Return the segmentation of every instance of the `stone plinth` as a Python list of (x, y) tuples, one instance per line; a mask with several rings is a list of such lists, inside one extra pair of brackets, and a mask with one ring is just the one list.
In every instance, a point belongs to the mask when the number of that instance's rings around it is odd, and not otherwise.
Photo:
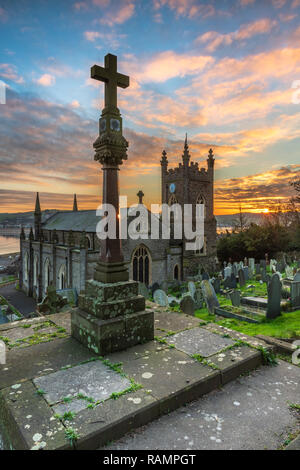
[(154, 313), (150, 310), (145, 310), (145, 298), (138, 294), (138, 282), (132, 281), (112, 283), (105, 284), (94, 280), (91, 280), (86, 282), (86, 293), (79, 296), (79, 308), (72, 312), (72, 336), (95, 353), (102, 355), (126, 349), (135, 345), (153, 340), (154, 336)]

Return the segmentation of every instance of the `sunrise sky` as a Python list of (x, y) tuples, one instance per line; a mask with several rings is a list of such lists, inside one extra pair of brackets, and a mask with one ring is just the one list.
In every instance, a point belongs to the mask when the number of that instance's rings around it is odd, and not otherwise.
[(98, 207), (101, 193), (101, 167), (94, 161), (92, 144), (98, 133), (98, 120), (103, 104), (103, 84), (89, 79), (90, 68), (95, 62), (103, 66), (103, 57), (109, 52), (118, 55), (118, 70), (131, 78), (130, 88), (118, 91), (118, 102), (124, 121), (124, 134), (130, 143), (128, 160), (120, 170), (121, 195), (127, 195), (130, 203), (136, 202), (136, 194), (140, 187), (144, 191), (146, 204), (160, 202), (160, 160), (162, 149), (166, 149), (171, 166), (181, 159), (184, 137), (187, 131), (192, 159), (205, 167), (208, 148), (213, 147), (216, 159), (215, 214), (236, 213), (241, 202), (243, 211), (263, 211), (279, 200), (283, 201), (294, 193), (288, 183), (300, 174), (300, 0), (144, 0), (62, 0), (0, 0), (0, 80), (6, 84), (6, 104), (0, 104), (0, 213), (31, 210), (34, 203), (34, 191), (40, 191), (42, 208), (71, 209), (73, 193), (78, 193), (79, 209)]

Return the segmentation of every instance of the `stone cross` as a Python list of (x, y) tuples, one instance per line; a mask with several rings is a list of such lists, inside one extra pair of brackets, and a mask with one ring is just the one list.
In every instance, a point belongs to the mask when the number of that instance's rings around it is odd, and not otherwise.
[(110, 109), (117, 108), (117, 87), (126, 88), (129, 86), (129, 77), (125, 75), (121, 74), (117, 72), (117, 56), (108, 53), (105, 57), (105, 67), (94, 65), (91, 69), (91, 78), (105, 83), (105, 108)]
[(139, 190), (138, 194), (137, 192), (137, 195), (139, 199), (139, 203), (140, 205), (143, 204), (143, 200), (144, 194), (142, 190)]

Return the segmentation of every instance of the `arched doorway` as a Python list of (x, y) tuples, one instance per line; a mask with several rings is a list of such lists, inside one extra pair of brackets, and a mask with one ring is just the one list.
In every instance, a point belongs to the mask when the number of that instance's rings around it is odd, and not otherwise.
[(204, 206), (203, 207), (204, 212), (203, 213), (205, 219), (206, 217), (206, 202), (204, 196), (201, 194), (200, 193), (197, 197), (196, 204), (200, 204)]
[(59, 289), (63, 290), (64, 289), (66, 288), (66, 267), (64, 264), (60, 267), (58, 276), (59, 278)]
[(151, 284), (151, 257), (148, 249), (144, 245), (140, 245), (134, 250), (132, 258), (132, 270), (133, 280), (141, 282), (147, 285)]

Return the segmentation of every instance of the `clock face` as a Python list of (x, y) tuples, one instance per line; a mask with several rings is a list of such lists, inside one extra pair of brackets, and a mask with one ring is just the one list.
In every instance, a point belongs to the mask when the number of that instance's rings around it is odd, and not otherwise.
[(117, 119), (112, 118), (110, 121), (110, 126), (111, 130), (118, 131), (120, 131), (120, 121)]
[(176, 187), (175, 183), (171, 183), (169, 187), (170, 193), (174, 193), (176, 188)]
[(106, 130), (106, 119), (101, 119), (100, 122), (100, 131), (103, 132)]

